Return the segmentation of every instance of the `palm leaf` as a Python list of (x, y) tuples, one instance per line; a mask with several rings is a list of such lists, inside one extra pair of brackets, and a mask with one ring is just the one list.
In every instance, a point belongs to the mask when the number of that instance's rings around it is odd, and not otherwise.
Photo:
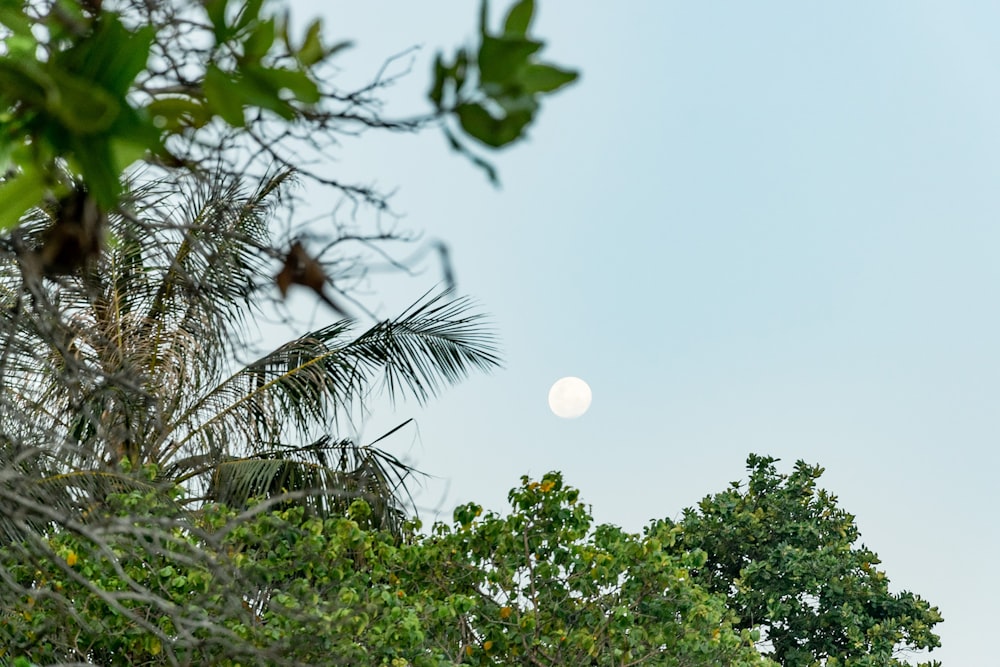
[[(250, 497), (278, 492), (285, 488), (317, 488), (325, 498), (333, 491), (360, 493), (379, 504), (381, 517), (397, 517), (404, 502), (397, 494), (409, 493), (403, 482), (412, 471), (401, 462), (374, 448), (350, 464), (331, 465), (321, 460), (296, 466), (306, 455), (323, 453), (327, 450), (316, 444), (278, 454), (268, 445), (290, 435), (306, 438), (318, 424), (328, 423), (362, 404), (372, 392), (384, 387), (394, 399), (404, 391), (422, 401), (476, 369), (492, 369), (499, 365), (498, 354), (481, 315), (473, 314), (468, 299), (449, 300), (446, 294), (423, 300), (396, 319), (380, 323), (350, 340), (350, 321), (342, 321), (293, 341), (243, 368), (193, 404), (163, 432), (172, 436), (157, 452), (166, 476), (193, 481), (213, 470), (224, 476), (208, 484), (207, 497), (242, 504)], [(364, 485), (355, 489), (344, 474), (364, 477)], [(340, 455), (366, 450), (340, 448)], [(232, 496), (218, 495), (228, 488)], [(327, 507), (321, 499), (317, 507)]]
[(189, 418), (210, 404), (211, 419), (192, 429), (192, 435), (221, 421), (230, 429), (248, 416), (263, 420), (274, 414), (286, 415), (297, 425), (336, 414), (335, 408), (345, 408), (363, 401), (378, 378), (393, 399), (405, 390), (422, 402), (439, 391), (443, 385), (457, 383), (474, 369), (491, 370), (501, 365), (494, 337), (484, 325), (482, 316), (470, 313), (472, 303), (467, 299), (445, 300), (448, 295), (440, 295), (418, 303), (398, 318), (379, 323), (353, 340), (343, 340), (349, 329), (346, 321), (311, 333), (282, 347), (238, 372), (188, 411)]
[(493, 369), (500, 364), (493, 337), (483, 323), (482, 316), (470, 313), (471, 303), (468, 299), (446, 300), (445, 294), (422, 301), (396, 319), (379, 323), (355, 339), (345, 340), (350, 324), (347, 320), (308, 334), (253, 362), (192, 404), (166, 432), (185, 435), (164, 447), (162, 459), (173, 459), (178, 452), (203, 453), (210, 449), (209, 443), (238, 436), (248, 454), (259, 449), (259, 444), (274, 441), (289, 427), (301, 434), (360, 405), (371, 392), (384, 387), (394, 399), (405, 389), (420, 402), (437, 393), (443, 385), (458, 382), (474, 369)]
[(296, 493), (296, 502), (321, 515), (343, 514), (354, 499), (365, 499), (373, 509), (373, 526), (397, 532), (406, 515), (401, 496), (409, 497), (405, 479), (415, 471), (398, 459), (374, 447), (360, 447), (347, 440), (334, 441), (328, 437), (324, 437), (304, 447), (282, 447), (247, 458), (226, 460), (211, 467), (211, 481), (206, 499), (223, 503), (231, 507), (244, 508), (252, 498), (280, 498), (283, 494)]
[(422, 402), (438, 394), (443, 385), (460, 382), (474, 369), (488, 372), (499, 367), (501, 363), (495, 335), (486, 325), (484, 315), (472, 312), (473, 302), (467, 298), (450, 299), (450, 293), (445, 292), (428, 298), (428, 294), (396, 319), (383, 322), (370, 329), (350, 345), (349, 353), (368, 369), (381, 372), (385, 386), (391, 397), (396, 398), (405, 390)]

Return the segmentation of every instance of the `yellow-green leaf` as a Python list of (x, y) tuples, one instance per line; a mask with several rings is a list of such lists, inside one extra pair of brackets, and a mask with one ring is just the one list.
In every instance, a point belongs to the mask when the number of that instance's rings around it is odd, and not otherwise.
[(26, 211), (30, 208), (39, 204), (44, 196), (46, 191), (45, 181), (42, 172), (33, 168), (25, 168), (20, 174), (0, 185), (0, 201), (4, 202), (0, 209), (0, 231), (5, 231), (15, 226)]
[(304, 66), (308, 67), (320, 61), (324, 56), (324, 51), (321, 40), (321, 30), (322, 24), (321, 19), (318, 18), (311, 22), (307, 30), (302, 46), (298, 51), (297, 58)]

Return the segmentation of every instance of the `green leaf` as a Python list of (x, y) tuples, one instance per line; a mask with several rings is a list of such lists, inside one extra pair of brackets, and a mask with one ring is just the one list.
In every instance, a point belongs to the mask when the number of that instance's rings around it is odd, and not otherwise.
[(17, 225), (20, 219), (27, 210), (39, 204), (45, 195), (47, 189), (43, 173), (38, 169), (31, 167), (25, 167), (22, 172), (0, 185), (0, 201), (4, 202), (0, 210), (0, 231), (5, 231)]
[(311, 22), (307, 29), (303, 43), (297, 54), (297, 58), (304, 66), (308, 67), (313, 65), (323, 59), (324, 55), (324, 51), (321, 39), (321, 31), (322, 23), (321, 19), (317, 18)]
[(272, 18), (267, 20), (259, 22), (246, 39), (244, 43), (244, 57), (252, 62), (259, 62), (268, 52), (271, 48), (274, 42), (276, 34), (275, 29), (275, 20)]
[(471, 161), (474, 165), (483, 170), (491, 184), (496, 187), (500, 186), (499, 176), (495, 167), (488, 161), (474, 153), (458, 140), (458, 139), (446, 126), (443, 130), (445, 137), (452, 150), (462, 155)]
[(146, 26), (133, 33), (126, 30), (115, 20), (112, 30), (103, 46), (110, 56), (105, 62), (103, 68), (95, 72), (94, 80), (100, 82), (111, 94), (122, 97), (127, 94), (139, 73), (145, 70), (148, 61), (150, 49), (157, 31), (151, 26)]
[(133, 32), (126, 29), (118, 19), (112, 15), (100, 22), (97, 32), (90, 38), (79, 42), (72, 49), (59, 53), (53, 64), (58, 68), (95, 84), (116, 98), (124, 98), (138, 74), (145, 69), (148, 60), (150, 48), (156, 32), (152, 26), (145, 26)]
[(248, 64), (244, 66), (241, 72), (243, 76), (235, 80), (235, 90), (242, 100), (249, 105), (271, 110), (287, 120), (294, 118), (296, 114), (295, 109), (280, 96), (281, 89), (286, 86), (275, 81), (275, 74), (280, 71)]
[(502, 118), (497, 118), (490, 114), (482, 105), (471, 103), (466, 103), (458, 106), (455, 110), (462, 128), (471, 136), (494, 148), (504, 146), (518, 139), (521, 135), (523, 130), (531, 120), (531, 112), (517, 112), (509, 114)]
[(480, 32), (482, 36), (487, 36), (489, 10), (488, 5), (488, 0), (482, 0), (480, 7), (480, 17), (479, 15)]
[(213, 31), (216, 38), (216, 44), (221, 43), (227, 40), (231, 32), (226, 23), (226, 13), (228, 0), (205, 0), (204, 5), (210, 21), (213, 27)]
[(432, 101), (437, 109), (441, 110), (445, 84), (448, 77), (448, 68), (445, 66), (442, 55), (440, 52), (436, 54), (433, 70), (434, 79), (431, 89), (428, 94), (429, 99)]
[(176, 132), (186, 127), (199, 128), (207, 124), (211, 119), (212, 115), (210, 110), (202, 103), (191, 98), (181, 97), (168, 97), (154, 100), (145, 108), (151, 117), (157, 122), (157, 126), (169, 132)]
[(283, 89), (292, 93), (296, 99), (305, 104), (314, 104), (319, 102), (321, 98), (318, 86), (304, 71), (262, 67), (254, 68), (253, 75), (264, 81), (270, 89), (279, 91)]
[(71, 162), (75, 162), (83, 179), (96, 200), (103, 208), (110, 208), (116, 205), (121, 189), (118, 170), (114, 158), (109, 137), (101, 135), (73, 136), (71, 142), (72, 155)]
[(34, 62), (23, 62), (8, 58), (0, 58), (0, 99), (5, 99), (9, 105), (20, 104), (39, 108), (44, 107), (48, 92), (54, 85), (50, 76), (46, 73)]
[(461, 124), (466, 133), (490, 145), (499, 145), (491, 139), (496, 132), (498, 121), (481, 105), (470, 103), (466, 103), (458, 106), (455, 110)]
[(517, 36), (522, 37), (526, 35), (532, 21), (534, 10), (534, 0), (522, 0), (513, 5), (509, 11), (505, 21), (504, 29), (504, 33), (509, 36)]
[(351, 40), (347, 40), (336, 43), (326, 49), (323, 58), (326, 59), (340, 52), (341, 51), (352, 47), (354, 44)]
[(248, 0), (241, 9), (234, 27), (236, 31), (242, 30), (259, 18), (261, 8), (264, 0)]
[(71, 132), (79, 134), (95, 134), (107, 130), (116, 119), (121, 109), (121, 104), (107, 91), (99, 87), (89, 80), (59, 70), (52, 72), (54, 86), (49, 90), (46, 102), (46, 110), (58, 119)]
[(147, 152), (162, 156), (168, 154), (161, 139), (161, 131), (154, 123), (152, 118), (145, 109), (136, 110), (126, 105), (109, 132), (111, 153), (113, 157), (113, 165), (119, 172), (123, 172), (136, 161), (144, 158)]
[(38, 43), (33, 36), (27, 35), (12, 34), (5, 38), (2, 42), (4, 48), (6, 48), (7, 55), (14, 58), (25, 57), (32, 58), (38, 47)]
[(551, 65), (539, 64), (529, 64), (519, 74), (518, 81), (526, 93), (546, 93), (554, 91), (574, 81), (579, 77), (577, 72), (562, 69)]
[(5, 2), (0, 5), (0, 24), (11, 31), (16, 36), (22, 38), (27, 38), (35, 41), (31, 32), (32, 23), (25, 14), (19, 2)]
[(520, 69), (528, 64), (530, 56), (537, 52), (543, 46), (541, 42), (520, 38), (484, 36), (478, 55), (481, 83), (492, 83), (509, 84), (515, 79)]
[(470, 56), (467, 50), (462, 49), (457, 52), (455, 62), (452, 68), (455, 90), (460, 91), (463, 87), (466, 81)]
[(134, 163), (146, 157), (149, 152), (158, 153), (153, 149), (157, 144), (131, 137), (115, 135), (110, 142), (110, 151), (112, 163), (119, 172), (123, 172)]
[(245, 121), (242, 98), (236, 94), (236, 86), (232, 79), (215, 65), (209, 65), (206, 71), (204, 82), (204, 90), (206, 101), (211, 109), (230, 125), (238, 128), (245, 126)]
[(539, 104), (536, 95), (528, 94), (507, 95), (502, 93), (493, 100), (500, 106), (506, 115), (525, 113), (529, 115), (529, 120), (539, 108)]

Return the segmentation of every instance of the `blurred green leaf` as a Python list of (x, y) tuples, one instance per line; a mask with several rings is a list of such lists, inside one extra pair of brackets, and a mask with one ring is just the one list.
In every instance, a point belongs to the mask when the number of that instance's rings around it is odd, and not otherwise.
[(253, 69), (253, 76), (265, 82), (269, 90), (278, 91), (285, 89), (292, 93), (296, 99), (305, 104), (314, 104), (320, 101), (321, 97), (317, 84), (304, 72), (299, 70), (260, 67)]
[(428, 94), (430, 99), (439, 110), (442, 106), (443, 96), (449, 69), (445, 65), (441, 53), (436, 54), (433, 69), (433, 81), (431, 89)]
[(4, 202), (0, 209), (0, 231), (5, 231), (15, 226), (26, 211), (40, 203), (46, 192), (46, 182), (42, 172), (29, 166), (25, 166), (21, 173), (13, 177), (0, 185), (0, 201)]
[(121, 109), (121, 104), (107, 91), (95, 85), (93, 81), (56, 69), (52, 74), (53, 86), (48, 92), (46, 103), (46, 110), (58, 119), (71, 132), (81, 134), (93, 134), (105, 131), (112, 125)]
[(48, 95), (48, 90), (54, 85), (51, 79), (41, 68), (38, 63), (10, 58), (0, 58), (0, 99), (5, 99), (10, 106), (19, 103), (26, 106), (41, 108), (45, 106)]
[(519, 112), (509, 114), (502, 118), (497, 118), (492, 115), (481, 105), (472, 103), (466, 103), (458, 106), (455, 110), (463, 129), (471, 136), (492, 147), (500, 147), (508, 144), (519, 138), (523, 129), (531, 120), (531, 112)]
[(344, 40), (331, 46), (326, 49), (323, 57), (328, 58), (340, 52), (341, 51), (352, 47), (354, 43), (349, 40)]
[[(545, 43), (526, 37), (535, 12), (534, 0), (516, 0), (510, 7), (505, 17), (503, 30), (498, 33), (491, 32), (488, 25), (488, 3), (483, 0), (480, 7), (480, 45), (473, 50), (457, 49), (453, 66), (439, 53), (434, 64), (432, 85), (427, 95), (439, 113), (454, 113), (459, 125), (467, 135), (492, 148), (506, 146), (520, 139), (540, 108), (541, 96), (551, 93), (577, 79), (576, 72), (537, 61), (536, 56)], [(445, 128), (446, 139), (453, 148), (486, 169), (492, 182), (496, 182), (496, 173), (485, 161), (473, 155), (457, 137)], [(469, 62), (469, 53), (475, 53), (474, 65)]]
[(576, 72), (559, 68), (551, 65), (539, 64), (528, 64), (521, 72), (519, 78), (520, 83), (526, 93), (546, 93), (554, 91), (576, 80), (579, 76)]
[(266, 55), (273, 45), (276, 36), (275, 29), (275, 23), (274, 18), (259, 22), (244, 42), (244, 57), (251, 62), (258, 62)]
[(147, 111), (153, 119), (159, 119), (160, 127), (169, 132), (174, 132), (187, 127), (198, 128), (207, 124), (211, 119), (212, 115), (210, 110), (205, 105), (194, 99), (185, 97), (162, 97), (151, 102), (147, 107)]
[(245, 123), (242, 98), (236, 93), (236, 86), (230, 77), (213, 64), (208, 66), (204, 80), (204, 90), (206, 101), (211, 108), (224, 120), (233, 127), (243, 127)]
[(229, 38), (231, 31), (226, 23), (226, 13), (228, 0), (204, 0), (204, 5), (210, 21), (213, 27), (213, 32), (217, 43), (221, 43), (225, 41)]
[(289, 120), (295, 117), (296, 113), (289, 103), (281, 98), (280, 94), (281, 88), (286, 86), (277, 83), (275, 78), (284, 79), (280, 75), (278, 70), (274, 70), (260, 66), (247, 64), (240, 70), (243, 76), (234, 80), (236, 85), (234, 89), (245, 103), (254, 106), (273, 111), (283, 118)]
[(471, 151), (445, 126), (443, 131), (446, 139), (451, 149), (467, 158), (477, 167), (483, 170), (492, 185), (499, 187), (500, 183), (498, 174), (496, 168), (488, 161)]
[(71, 138), (72, 157), (71, 162), (75, 162), (90, 192), (102, 207), (109, 208), (116, 204), (121, 189), (119, 174), (112, 150), (109, 137), (102, 135), (76, 135)]
[(252, 24), (256, 20), (258, 20), (262, 6), (264, 0), (248, 0), (241, 9), (234, 26), (236, 31), (240, 31)]
[(527, 34), (533, 17), (534, 9), (534, 0), (522, 0), (513, 5), (509, 11), (505, 20), (504, 31), (506, 35), (523, 37)]
[(114, 97), (124, 98), (134, 82), (137, 75), (145, 69), (149, 56), (150, 48), (156, 32), (152, 26), (145, 26), (133, 32), (127, 29), (114, 14), (105, 14), (97, 24), (96, 32), (87, 39), (81, 40), (70, 49), (61, 52), (52, 60), (56, 71), (62, 70), (94, 83)]
[(35, 41), (31, 31), (32, 23), (26, 15), (23, 9), (22, 3), (16, 0), (4, 0), (0, 5), (0, 24), (12, 32), (16, 37), (29, 39)]
[(511, 83), (516, 77), (520, 69), (528, 64), (530, 56), (537, 52), (544, 44), (524, 38), (494, 37), (488, 35), (483, 37), (478, 57), (478, 64), (480, 71), (480, 78), (482, 83)]
[(119, 173), (123, 172), (136, 161), (145, 158), (147, 153), (164, 156), (167, 152), (162, 140), (162, 132), (154, 123), (151, 115), (144, 109), (135, 109), (126, 106), (119, 115), (109, 134), (112, 163)]
[(321, 38), (322, 20), (318, 18), (309, 23), (303, 43), (297, 54), (297, 58), (304, 66), (308, 67), (318, 62), (324, 57), (324, 53)]

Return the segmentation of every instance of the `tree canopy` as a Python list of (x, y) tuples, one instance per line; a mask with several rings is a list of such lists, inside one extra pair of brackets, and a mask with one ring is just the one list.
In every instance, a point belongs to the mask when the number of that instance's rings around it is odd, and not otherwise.
[(933, 627), (943, 619), (937, 608), (911, 592), (891, 593), (886, 573), (878, 569), (878, 555), (858, 542), (860, 535), (852, 515), (837, 505), (837, 497), (816, 486), (823, 469), (799, 460), (791, 474), (778, 473), (774, 458), (752, 455), (748, 459), (749, 480), (744, 484), (734, 482), (726, 491), (706, 497), (695, 507), (685, 510), (682, 520), (672, 525), (679, 529), (678, 545), (683, 549), (699, 549), (707, 559), (695, 572), (695, 580), (707, 590), (725, 596), (728, 606), (739, 618), (736, 628), (761, 628), (769, 649), (765, 652), (781, 664), (793, 667), (817, 665), (904, 665), (904, 653), (941, 646)]
[[(702, 589), (689, 574), (705, 560), (702, 553), (674, 554), (677, 531), (662, 524), (639, 537), (612, 526), (595, 526), (578, 492), (553, 473), (537, 481), (524, 480), (510, 495), (511, 511), (506, 516), (485, 513), (475, 504), (457, 508), (453, 524), (437, 524), (425, 535), (410, 523), (404, 539), (364, 528), (370, 508), (357, 500), (344, 517), (323, 519), (308, 515), (301, 506), (280, 511), (262, 510), (239, 516), (221, 506), (210, 506), (188, 530), (168, 535), (137, 532), (135, 526), (150, 528), (173, 510), (155, 497), (134, 492), (113, 497), (114, 512), (87, 526), (105, 535), (101, 543), (88, 538), (88, 532), (61, 531), (47, 538), (48, 557), (25, 564), (12, 545), (0, 551), (0, 559), (17, 563), (7, 574), (20, 593), (5, 600), (0, 618), (0, 658), (26, 654), (37, 663), (89, 661), (101, 664), (295, 664), (427, 666), (463, 665), (701, 665), (764, 666), (771, 664), (754, 649), (752, 631), (738, 629), (723, 597)], [(211, 561), (191, 556), (207, 548), (213, 555)]]
[[(277, 510), (269, 501), (239, 513), (213, 503), (168, 534), (156, 529), (178, 511), (160, 494), (135, 491), (113, 495), (101, 513), (73, 530), (58, 530), (43, 538), (44, 552), (15, 543), (0, 550), (0, 560), (10, 591), (0, 610), (0, 660), (23, 654), (40, 664), (88, 660), (103, 664), (294, 664), (436, 665), (656, 665), (671, 666), (866, 665), (892, 667), (907, 665), (899, 649), (937, 646), (932, 629), (941, 615), (915, 595), (890, 593), (874, 553), (857, 545), (853, 520), (829, 495), (811, 486), (819, 470), (800, 462), (790, 476), (777, 475), (769, 458), (751, 456), (751, 485), (758, 504), (741, 519), (745, 506), (732, 489), (707, 498), (680, 522), (654, 520), (638, 535), (612, 525), (594, 525), (590, 508), (558, 472), (533, 480), (526, 477), (509, 493), (510, 510), (500, 515), (471, 503), (456, 508), (452, 521), (421, 530), (419, 523), (408, 522), (401, 535), (370, 528), (371, 507), (357, 499), (341, 517), (319, 518), (300, 505)], [(807, 510), (821, 506), (838, 537), (818, 547), (816, 522), (787, 505)], [(722, 554), (748, 554), (731, 580)], [(724, 520), (713, 508), (731, 505)]]

